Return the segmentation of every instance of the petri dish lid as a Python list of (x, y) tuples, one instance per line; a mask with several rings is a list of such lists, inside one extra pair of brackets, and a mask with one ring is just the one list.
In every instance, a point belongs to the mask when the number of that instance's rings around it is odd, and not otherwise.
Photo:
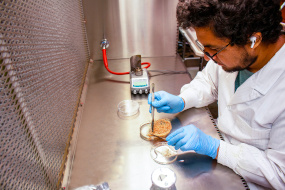
[(175, 162), (177, 158), (177, 152), (174, 148), (173, 146), (170, 146), (166, 143), (168, 142), (159, 142), (161, 143), (156, 143), (151, 149), (151, 158), (156, 162), (160, 164), (169, 164)]
[(131, 100), (125, 100), (121, 101), (118, 105), (118, 111), (121, 116), (132, 116), (138, 113), (139, 109), (139, 103), (135, 101)]

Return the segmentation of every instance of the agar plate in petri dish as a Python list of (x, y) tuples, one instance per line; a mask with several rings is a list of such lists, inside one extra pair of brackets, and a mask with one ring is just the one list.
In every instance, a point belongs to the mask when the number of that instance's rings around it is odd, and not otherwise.
[(175, 162), (177, 158), (177, 152), (174, 148), (173, 146), (169, 146), (166, 142), (162, 142), (155, 144), (151, 149), (151, 158), (156, 162), (160, 164), (169, 164)]
[(121, 116), (132, 116), (138, 113), (139, 109), (139, 103), (135, 101), (131, 100), (125, 100), (121, 101), (118, 105), (118, 111)]

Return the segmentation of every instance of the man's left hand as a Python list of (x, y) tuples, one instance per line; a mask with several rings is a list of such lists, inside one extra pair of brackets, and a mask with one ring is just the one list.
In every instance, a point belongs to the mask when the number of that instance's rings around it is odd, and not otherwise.
[(179, 129), (170, 134), (166, 139), (168, 141), (168, 145), (170, 145), (175, 146), (175, 150), (180, 149), (183, 151), (193, 150), (198, 153), (201, 154), (207, 155), (215, 159), (217, 155), (217, 151), (219, 147), (220, 143), (220, 140), (214, 138), (204, 133), (199, 129), (195, 126), (191, 124), (191, 125), (186, 126)]

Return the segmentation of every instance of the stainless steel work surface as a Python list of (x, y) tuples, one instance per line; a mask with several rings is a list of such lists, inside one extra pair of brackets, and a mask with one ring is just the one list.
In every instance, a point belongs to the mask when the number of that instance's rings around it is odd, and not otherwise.
[[(146, 190), (152, 187), (151, 175), (154, 170), (161, 167), (165, 167), (169, 168), (175, 172), (177, 179), (175, 185), (177, 190), (196, 189), (245, 189), (241, 179), (230, 169), (217, 163), (216, 161), (207, 156), (197, 154), (192, 152), (178, 157), (176, 161), (171, 164), (165, 165), (158, 164), (151, 158), (150, 153), (151, 148), (154, 142), (143, 140), (140, 136), (140, 125), (151, 121), (151, 116), (147, 102), (147, 95), (131, 95), (128, 75), (121, 76), (113, 75), (107, 72), (102, 62), (98, 61), (91, 66), (88, 88), (77, 144), (74, 162), (68, 187), (71, 189), (82, 186), (107, 182), (112, 190)], [(155, 113), (155, 119), (164, 118), (170, 119), (174, 129), (193, 123), (203, 131), (208, 134), (214, 137), (219, 138), (218, 134), (206, 108), (197, 109), (193, 108), (178, 114)], [(156, 91), (164, 90), (174, 94), (178, 94), (183, 84), (190, 82), (190, 78), (188, 74), (162, 74), (150, 72), (152, 76), (150, 80), (155, 83)], [(169, 70), (182, 71), (186, 70), (179, 57), (161, 57), (157, 58), (142, 58), (142, 62), (149, 62), (153, 65), (147, 70)], [(140, 103), (140, 109), (138, 114), (129, 118), (118, 117), (117, 106), (119, 102), (128, 99), (133, 99)], [(120, 60), (109, 60), (109, 68), (114, 71), (119, 72), (128, 71), (130, 67), (130, 63), (129, 59), (122, 59)]]

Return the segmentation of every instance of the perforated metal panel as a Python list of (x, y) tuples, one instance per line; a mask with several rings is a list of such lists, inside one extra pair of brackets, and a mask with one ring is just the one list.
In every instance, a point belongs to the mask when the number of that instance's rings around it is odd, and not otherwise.
[(82, 9), (82, 4), (80, 0), (0, 0), (0, 189), (59, 189), (70, 139), (87, 68), (88, 53)]

